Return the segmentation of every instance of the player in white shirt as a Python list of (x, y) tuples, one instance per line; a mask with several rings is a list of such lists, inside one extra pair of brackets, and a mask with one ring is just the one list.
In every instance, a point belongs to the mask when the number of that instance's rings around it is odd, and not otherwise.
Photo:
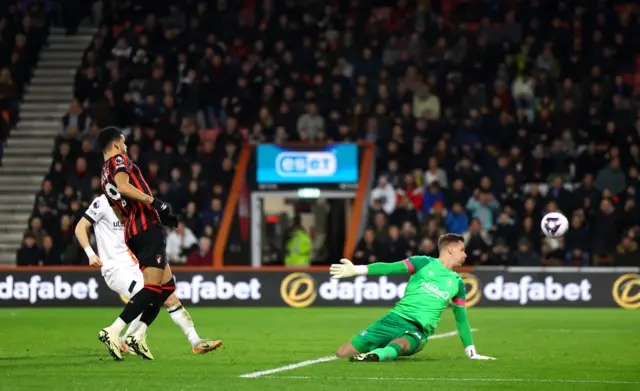
[[(105, 195), (103, 194), (93, 201), (77, 225), (75, 231), (76, 236), (88, 256), (90, 265), (97, 268), (101, 268), (101, 272), (109, 288), (128, 300), (144, 287), (143, 275), (138, 265), (138, 261), (126, 245), (124, 235), (124, 225), (111, 207)], [(192, 352), (200, 354), (208, 353), (218, 348), (223, 342), (200, 339), (195, 329), (194, 324), (189, 314), (173, 292), (166, 300), (164, 304), (172, 319), (182, 330), (192, 346)], [(144, 327), (139, 318), (132, 322), (121, 341), (121, 350), (130, 354), (136, 354), (125, 343), (126, 337), (140, 327)], [(96, 255), (90, 245), (88, 231), (91, 226), (93, 226), (98, 249), (98, 255)]]

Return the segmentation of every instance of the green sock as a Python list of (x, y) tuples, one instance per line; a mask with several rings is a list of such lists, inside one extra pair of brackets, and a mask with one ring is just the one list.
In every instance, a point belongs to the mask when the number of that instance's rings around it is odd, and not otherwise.
[(402, 349), (398, 344), (392, 343), (385, 347), (376, 349), (371, 352), (378, 355), (381, 361), (391, 361), (398, 357), (402, 351)]

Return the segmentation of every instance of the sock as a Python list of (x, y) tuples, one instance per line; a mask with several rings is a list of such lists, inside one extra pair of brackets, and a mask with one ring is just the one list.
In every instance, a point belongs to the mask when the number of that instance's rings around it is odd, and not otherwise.
[[(143, 289), (133, 296), (125, 306), (120, 316), (120, 318), (124, 323), (129, 324), (147, 309), (153, 303), (157, 303), (161, 298), (161, 286), (156, 284), (145, 284)], [(124, 327), (123, 325), (119, 330), (120, 333)]]
[(111, 330), (117, 335), (119, 335), (127, 324), (119, 317), (118, 317), (111, 326), (107, 327)]
[(389, 361), (393, 360), (399, 356), (403, 349), (398, 345), (394, 343), (390, 343), (390, 344), (383, 348), (376, 349), (370, 352), (378, 355), (381, 361)]
[[(175, 283), (173, 279), (168, 282), (160, 286), (161, 292), (158, 296), (157, 301), (149, 304), (149, 307), (146, 308), (142, 314), (140, 320), (143, 323), (148, 327), (154, 321), (159, 313), (160, 309), (162, 305), (171, 295), (175, 290)], [(136, 335), (140, 336), (141, 334), (137, 333)]]
[(122, 338), (123, 342), (129, 335), (133, 335), (140, 326), (141, 322), (140, 320), (141, 316), (137, 318), (130, 324)]
[(176, 325), (180, 327), (187, 338), (194, 348), (201, 340), (195, 329), (195, 327), (191, 317), (187, 310), (183, 308), (181, 304), (175, 306), (167, 309), (170, 316)]
[(141, 324), (145, 324), (147, 326), (151, 325), (156, 318), (159, 312), (163, 302), (161, 294), (157, 296), (157, 301), (149, 303), (148, 307), (141, 313), (140, 320)]
[(146, 338), (147, 324), (141, 321), (138, 326), (132, 333), (131, 335), (138, 339)]

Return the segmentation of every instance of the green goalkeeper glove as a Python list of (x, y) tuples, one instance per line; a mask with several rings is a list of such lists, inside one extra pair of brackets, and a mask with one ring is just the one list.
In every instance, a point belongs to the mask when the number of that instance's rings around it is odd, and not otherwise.
[(465, 352), (468, 357), (473, 360), (496, 360), (495, 358), (481, 355), (477, 354), (476, 350), (474, 345), (470, 345), (465, 348)]
[(344, 258), (340, 260), (340, 264), (332, 264), (330, 267), (330, 273), (333, 279), (338, 279), (367, 275), (368, 270), (367, 266), (363, 265), (355, 265), (349, 260)]

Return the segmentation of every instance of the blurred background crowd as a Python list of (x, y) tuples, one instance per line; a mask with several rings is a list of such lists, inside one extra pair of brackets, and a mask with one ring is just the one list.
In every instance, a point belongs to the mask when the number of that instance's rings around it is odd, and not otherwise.
[[(640, 157), (640, 78), (638, 13), (605, 0), (565, 1), (466, 1), (446, 0), (252, 1), (145, 1), (105, 1), (98, 33), (83, 55), (68, 113), (61, 120), (52, 165), (36, 201), (23, 248), (18, 253), (19, 264), (85, 264), (87, 260), (73, 237), (73, 228), (91, 200), (100, 193), (101, 154), (94, 141), (100, 128), (114, 124), (126, 130), (131, 160), (140, 166), (154, 192), (181, 213), (183, 223), (168, 236), (167, 253), (173, 264), (210, 265), (212, 242), (215, 238), (241, 145), (245, 142), (346, 142), (366, 140), (376, 143), (376, 182), (370, 194), (370, 221), (353, 257), (359, 263), (399, 260), (413, 254), (437, 255), (437, 236), (448, 231), (465, 235), (469, 265), (638, 265)], [(15, 11), (0, 19), (0, 107), (9, 113), (0, 126), (0, 135), (8, 132), (16, 116), (21, 87), (28, 79), (27, 69), (47, 35), (43, 7)], [(565, 238), (549, 239), (540, 235), (539, 222), (545, 212), (562, 211), (572, 224)]]

